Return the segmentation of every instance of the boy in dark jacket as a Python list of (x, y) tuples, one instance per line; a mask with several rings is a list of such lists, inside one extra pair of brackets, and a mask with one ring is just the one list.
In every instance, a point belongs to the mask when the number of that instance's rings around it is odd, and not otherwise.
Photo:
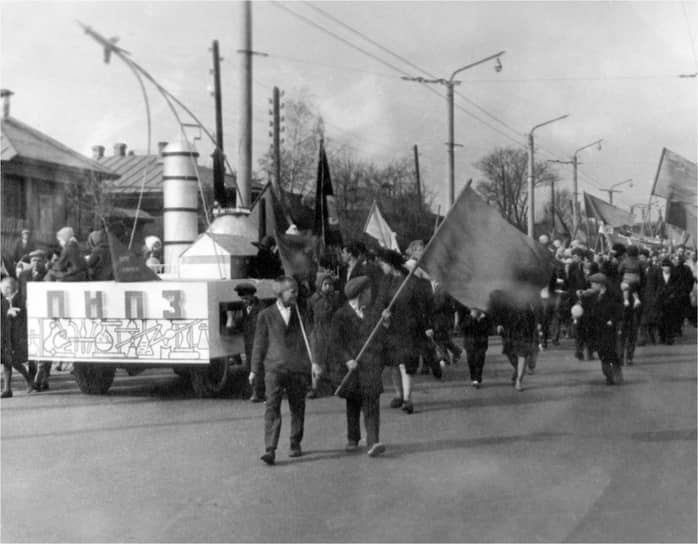
[(465, 349), (473, 387), (477, 389), (481, 386), (486, 353), (488, 346), (488, 340), (491, 324), (489, 319), (485, 313), (480, 310), (473, 308), (472, 309), (464, 308), (459, 317), (461, 330), (463, 334), (463, 344)]
[(31, 392), (33, 388), (32, 380), (22, 363), (27, 360), (26, 311), (24, 301), (20, 295), (17, 281), (13, 278), (7, 277), (2, 279), (0, 286), (1, 297), (0, 312), (1, 329), (0, 334), (3, 375), (3, 387), (0, 398), (8, 398), (13, 396), (11, 385), (12, 369), (17, 370), (25, 379), (27, 383), (27, 392)]
[(370, 277), (360, 276), (348, 281), (344, 289), (347, 302), (338, 309), (332, 320), (331, 345), (335, 352), (333, 376), (338, 384), (346, 376), (346, 382), (338, 394), (346, 399), (347, 437), (346, 452), (358, 451), (360, 438), (360, 415), (363, 411), (366, 436), (367, 454), (373, 458), (385, 452), (385, 447), (379, 440), (380, 406), (379, 399), (383, 389), (382, 377), (383, 367), (383, 342), (387, 326), (382, 324), (359, 360), (355, 359), (374, 328), (380, 317), (379, 309), (369, 303), (372, 297)]

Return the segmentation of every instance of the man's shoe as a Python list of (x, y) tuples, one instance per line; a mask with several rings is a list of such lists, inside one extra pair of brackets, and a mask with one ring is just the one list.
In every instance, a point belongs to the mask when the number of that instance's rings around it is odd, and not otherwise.
[(413, 403), (412, 402), (408, 400), (403, 402), (402, 409), (405, 413), (410, 414), (412, 414), (414, 411)]
[(398, 397), (392, 399), (389, 406), (391, 407), (389, 408), (399, 408), (402, 406), (403, 402), (404, 401), (400, 398), (396, 398)]
[(268, 451), (259, 458), (266, 464), (271, 466), (275, 464), (275, 453), (272, 451)]
[(358, 442), (349, 441), (346, 445), (344, 450), (348, 453), (353, 453), (359, 450), (360, 448), (358, 444)]
[(368, 451), (368, 456), (371, 457), (376, 457), (384, 453), (386, 449), (384, 445), (379, 442), (373, 445)]
[(0, 398), (11, 398), (13, 395), (12, 391), (2, 391), (4, 392), (0, 393)]
[(289, 457), (294, 458), (301, 457), (302, 455), (302, 451), (300, 446), (296, 446), (298, 447), (291, 447), (290, 451), (289, 452)]
[(480, 387), (480, 382), (476, 380), (473, 380), (472, 382), (472, 386), (477, 389), (481, 388)]

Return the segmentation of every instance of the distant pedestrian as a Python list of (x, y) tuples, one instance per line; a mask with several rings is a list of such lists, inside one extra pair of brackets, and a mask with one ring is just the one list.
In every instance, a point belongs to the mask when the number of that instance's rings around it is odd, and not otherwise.
[(388, 324), (382, 323), (359, 360), (354, 359), (357, 355), (380, 319), (380, 313), (376, 307), (371, 305), (372, 298), (370, 277), (360, 276), (348, 281), (345, 287), (345, 295), (348, 301), (333, 315), (331, 328), (332, 332), (331, 341), (335, 361), (333, 374), (340, 382), (348, 372), (347, 385), (340, 390), (340, 396), (346, 399), (347, 442), (346, 451), (353, 452), (358, 450), (361, 437), (360, 416), (363, 411), (368, 456), (374, 457), (383, 454), (386, 448), (380, 441), (379, 435), (380, 419), (380, 395), (383, 391), (382, 373), (383, 369), (383, 343)]
[(18, 371), (25, 379), (27, 383), (27, 392), (30, 393), (34, 389), (32, 381), (23, 364), (27, 359), (26, 309), (24, 301), (20, 295), (17, 280), (13, 278), (7, 277), (0, 281), (0, 321), (1, 325), (0, 340), (2, 353), (3, 385), (0, 398), (8, 398), (13, 396), (11, 382), (13, 369)]
[(461, 309), (459, 320), (461, 329), (463, 336), (463, 343), (466, 354), (472, 384), (477, 390), (481, 387), (483, 376), (483, 372), (488, 344), (488, 340), (491, 324), (487, 315), (481, 310), (474, 308), (469, 309), (465, 307)]
[(28, 254), (37, 249), (36, 244), (32, 237), (30, 229), (26, 228), (21, 230), (20, 237), (15, 244), (13, 254), (13, 265), (15, 265), (28, 257)]
[[(303, 332), (304, 326), (300, 319), (296, 304), (298, 293), (297, 282), (292, 278), (284, 276), (279, 278), (275, 283), (277, 294), (276, 303), (261, 311), (257, 320), (249, 379), (252, 385), (256, 376), (264, 373), (267, 399), (265, 410), (265, 452), (260, 459), (269, 465), (274, 465), (281, 427), (281, 403), (284, 392), (286, 393), (291, 414), (290, 457), (298, 457), (302, 455), (301, 445), (304, 429), (305, 403), (311, 369)], [(313, 372), (319, 373), (319, 368), (314, 364)]]

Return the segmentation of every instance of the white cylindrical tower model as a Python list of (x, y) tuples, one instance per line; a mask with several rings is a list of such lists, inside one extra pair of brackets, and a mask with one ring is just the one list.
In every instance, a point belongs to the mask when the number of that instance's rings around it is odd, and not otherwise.
[(195, 166), (199, 153), (187, 142), (176, 141), (167, 145), (162, 152), (163, 160), (163, 250), (164, 263), (169, 271), (175, 272), (177, 268), (179, 255), (193, 243), (198, 233), (197, 219), (198, 209), (198, 180)]

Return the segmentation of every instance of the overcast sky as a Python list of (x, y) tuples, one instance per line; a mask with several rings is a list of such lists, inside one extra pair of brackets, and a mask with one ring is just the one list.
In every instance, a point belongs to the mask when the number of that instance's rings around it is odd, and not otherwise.
[[(599, 189), (633, 177), (634, 185), (613, 198), (622, 207), (647, 200), (663, 146), (695, 161), (697, 149), (697, 79), (677, 76), (698, 72), (695, 42), (698, 31), (696, 2), (551, 2), (317, 2), (313, 5), (434, 76), (448, 77), (453, 70), (505, 49), (500, 73), (489, 62), (462, 73), (455, 119), (456, 141), (464, 146), (456, 150), (456, 189), (480, 175), (472, 164), (495, 147), (525, 145), (527, 133), (534, 125), (569, 112), (570, 118), (536, 130), (537, 158), (568, 160), (576, 149), (603, 137), (603, 148), (580, 153), (580, 189), (607, 199)], [(147, 149), (146, 120), (140, 88), (127, 67), (117, 59), (105, 65), (100, 48), (74, 21), (80, 20), (106, 36), (120, 36), (119, 45), (214, 130), (213, 100), (209, 94), (212, 39), (219, 39), (222, 57), (225, 152), (236, 165), (241, 5), (235, 2), (1, 2), (0, 73), (3, 87), (13, 90), (12, 115), (89, 156), (92, 144), (103, 144), (111, 154), (113, 142), (125, 142), (139, 154)], [(410, 154), (418, 143), (424, 182), (444, 211), (448, 196), (446, 163), (447, 113), (445, 100), (421, 85), (400, 80), (400, 74), (424, 75), (302, 2), (253, 2), (253, 48), (270, 56), (254, 60), (254, 157), (268, 150), (268, 100), (275, 84), (291, 96), (307, 87), (324, 117), (328, 137), (351, 145), (359, 156), (382, 162)], [(178, 132), (173, 116), (151, 87), (154, 142), (174, 139)], [(381, 63), (287, 11), (303, 16), (389, 64)], [(571, 167), (558, 167), (564, 186), (571, 188)], [(212, 147), (202, 141), (200, 147), (205, 164)]]

